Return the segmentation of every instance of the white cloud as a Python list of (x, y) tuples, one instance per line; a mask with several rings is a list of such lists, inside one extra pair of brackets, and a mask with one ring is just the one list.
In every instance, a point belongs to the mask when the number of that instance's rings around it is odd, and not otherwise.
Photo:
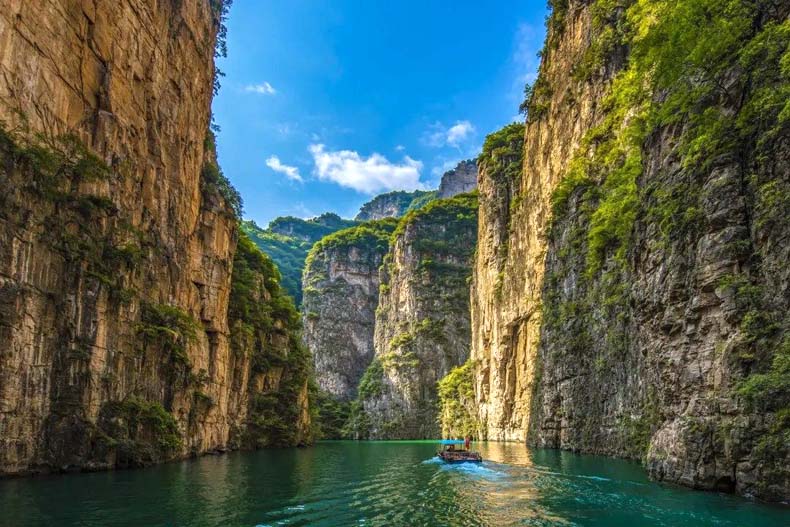
[(422, 188), (420, 181), (420, 172), (423, 167), (422, 163), (405, 155), (401, 163), (392, 163), (380, 154), (374, 153), (366, 158), (361, 157), (357, 152), (348, 150), (332, 151), (326, 151), (324, 144), (313, 144), (308, 148), (315, 162), (315, 172), (320, 180), (331, 181), (345, 187), (353, 189), (366, 194), (374, 194), (384, 191)]
[(287, 136), (291, 135), (295, 132), (297, 127), (289, 123), (278, 123), (275, 127), (278, 134), (282, 136)]
[(295, 204), (291, 209), (298, 217), (305, 219), (311, 218), (317, 215), (301, 201)]
[(521, 23), (518, 27), (514, 39), (513, 51), (511, 60), (518, 69), (522, 77), (532, 76), (536, 76), (540, 60), (537, 54), (537, 50), (541, 49), (541, 45), (543, 40), (543, 31), (536, 27), (526, 23)]
[(429, 146), (437, 148), (448, 146), (458, 148), (475, 133), (475, 128), (469, 120), (463, 121), (457, 121), (454, 125), (447, 127), (438, 122), (431, 125), (430, 130), (423, 135), (423, 142)]
[(472, 124), (468, 121), (459, 121), (449, 129), (447, 133), (447, 144), (451, 146), (458, 147), (460, 143), (466, 140), (475, 130)]
[(397, 145), (394, 149), (399, 152), (401, 152), (405, 150), (405, 146), (401, 145)]
[(271, 156), (265, 161), (266, 165), (276, 172), (283, 174), (289, 179), (296, 181), (302, 182), (303, 180), (299, 173), (299, 171), (297, 167), (282, 164), (280, 160), (277, 156)]
[(277, 92), (272, 85), (268, 82), (263, 82), (263, 83), (245, 86), (244, 91), (257, 94), (264, 95), (275, 95)]

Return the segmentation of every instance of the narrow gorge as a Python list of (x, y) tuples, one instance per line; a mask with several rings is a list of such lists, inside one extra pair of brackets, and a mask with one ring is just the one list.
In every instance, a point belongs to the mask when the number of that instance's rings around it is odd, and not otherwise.
[[(325, 136), (362, 137), (359, 131), (274, 121), (273, 114), (244, 113), (258, 131), (276, 130), (278, 145), (299, 136), (298, 167), (262, 151), (248, 154), (283, 179), (271, 184), (249, 179), (237, 188), (265, 195), (251, 215), (220, 165), (240, 167), (221, 147), (241, 134), (222, 136), (212, 111), (223, 75), (214, 63), (227, 52), (229, 0), (0, 0), (0, 477), (140, 467), (230, 451), (314, 445), (318, 440), (348, 440), (261, 457), (294, 477), (281, 485), (299, 498), (278, 504), (288, 513), (305, 510), (301, 492), (316, 460), (283, 461), (294, 451), (342, 450), (369, 440), (428, 440), (471, 437), (495, 455), (498, 442), (518, 444), (536, 458), (569, 452), (638, 461), (652, 480), (787, 504), (790, 496), (790, 3), (774, 0), (551, 0), (537, 75), (526, 85), (518, 119), (495, 120), (496, 132), (479, 134), (472, 122), (418, 119), (425, 131), (399, 131), (435, 154), (432, 167), (408, 156), (412, 152), (389, 136), (390, 157), (335, 147)], [(294, 103), (296, 93), (233, 79), (233, 97), (256, 96), (272, 105)], [(348, 72), (334, 63), (334, 49), (319, 58), (328, 95)], [(390, 122), (347, 107), (338, 99), (337, 107), (387, 129)], [(310, 184), (322, 208), (298, 200)], [(271, 198), (284, 188), (294, 196), (287, 207)], [(386, 486), (371, 478), (364, 489)]]
[(357, 218), (360, 224), (325, 237), (311, 249), (304, 272), (304, 297), (302, 309), (305, 323), (304, 339), (314, 359), (323, 437), (364, 439), (431, 438), (439, 436), (436, 382), (468, 358), (470, 337), (468, 280), (471, 276), (471, 260), (475, 245), (477, 202), (475, 194), (461, 194), (476, 187), (476, 163), (465, 161), (443, 175), (439, 190), (410, 193), (389, 193), (378, 196), (363, 206)]
[[(788, 276), (782, 262), (787, 259), (787, 79), (788, 9), (770, 2), (707, 4), (703, 2), (596, 2), (556, 0), (537, 79), (525, 92), (526, 126), (514, 123), (487, 137), (478, 161), (479, 219), (476, 248), (451, 244), (467, 256), (474, 252), (470, 315), (442, 303), (448, 291), (422, 261), (442, 265), (446, 231), (408, 235), (408, 219), (401, 220), (378, 278), (381, 284), (375, 327), (375, 357), (358, 385), (358, 397), (349, 410), (351, 437), (424, 438), (440, 432), (641, 460), (654, 479), (782, 501), (790, 494), (787, 347)], [(728, 39), (719, 35), (720, 24), (732, 25)], [(391, 206), (378, 213), (396, 215), (404, 206)], [(468, 288), (455, 285), (459, 300)]]

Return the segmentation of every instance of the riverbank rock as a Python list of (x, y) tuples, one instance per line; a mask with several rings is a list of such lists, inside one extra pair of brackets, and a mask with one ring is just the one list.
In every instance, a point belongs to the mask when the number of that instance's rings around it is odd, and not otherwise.
[[(735, 16), (740, 28), (729, 51), (741, 59), (705, 53), (704, 68), (689, 50), (670, 47), (664, 33), (725, 46), (715, 27), (718, 19), (731, 21), (732, 14), (718, 9), (696, 19), (674, 4), (647, 25), (644, 11), (573, 1), (555, 4), (539, 74), (526, 103), (528, 117), (522, 147), (503, 133), (480, 158), (480, 226), (472, 295), (472, 353), (478, 414), (489, 439), (520, 440), (538, 446), (642, 459), (653, 477), (697, 488), (732, 491), (771, 500), (789, 499), (787, 422), (790, 388), (786, 375), (788, 312), (787, 247), (787, 213), (788, 135), (775, 106), (760, 106), (763, 94), (775, 92), (788, 82), (779, 76), (771, 42), (787, 47), (776, 28), (786, 22), (787, 8), (746, 7)], [(659, 95), (640, 80), (651, 77), (661, 88)], [(523, 168), (506, 178), (507, 162)], [(646, 28), (638, 38), (628, 30), (634, 27)], [(715, 74), (696, 77), (695, 67)], [(722, 120), (700, 121), (700, 114)]]

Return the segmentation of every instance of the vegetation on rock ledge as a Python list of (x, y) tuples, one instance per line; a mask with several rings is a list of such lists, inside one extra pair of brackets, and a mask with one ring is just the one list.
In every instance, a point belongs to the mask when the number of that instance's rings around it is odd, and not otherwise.
[(462, 365), (453, 369), (443, 378), (438, 382), (439, 412), (439, 418), (443, 437), (456, 438), (469, 436), (478, 438), (482, 437), (482, 429), (477, 417), (477, 410), (474, 392), (474, 362), (470, 359)]
[[(309, 353), (302, 344), (300, 335), (301, 327), (300, 317), (293, 303), (280, 286), (278, 272), (271, 259), (259, 250), (244, 233), (240, 233), (238, 248), (234, 258), (228, 319), (231, 330), (231, 347), (234, 353), (250, 357), (252, 364), (249, 386), (250, 405), (244, 443), (253, 447), (294, 445), (309, 440), (300, 428), (303, 392), (308, 383), (311, 368)], [(275, 374), (277, 381), (260, 383), (255, 380)]]

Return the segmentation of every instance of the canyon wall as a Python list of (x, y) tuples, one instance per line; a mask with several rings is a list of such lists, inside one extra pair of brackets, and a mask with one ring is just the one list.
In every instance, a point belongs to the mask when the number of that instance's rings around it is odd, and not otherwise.
[[(777, 64), (788, 46), (787, 8), (767, 3), (707, 6), (691, 0), (680, 2), (555, 2), (539, 76), (529, 95), (523, 147), (503, 132), (490, 136), (480, 161), (480, 223), (472, 302), (474, 388), (481, 426), (489, 439), (525, 440), (534, 445), (642, 459), (653, 477), (698, 488), (734, 491), (767, 499), (787, 499), (790, 492), (787, 439), (790, 384), (787, 378), (788, 274), (780, 263), (787, 258), (788, 178), (788, 127), (780, 111), (786, 102), (789, 72)], [(725, 39), (716, 24), (725, 20), (735, 28)]]
[(397, 222), (394, 218), (370, 222), (338, 232), (323, 239), (314, 246), (309, 255), (304, 275), (303, 317), (305, 326), (304, 339), (314, 358), (316, 381), (320, 389), (338, 400), (347, 401), (356, 398), (359, 380), (373, 358), (374, 352), (373, 340), (376, 308), (379, 300), (379, 268), (388, 249), (390, 236)]
[(459, 194), (471, 192), (477, 187), (478, 171), (476, 161), (472, 160), (466, 160), (460, 162), (455, 168), (443, 174), (436, 196), (438, 198), (448, 198)]
[(362, 405), (354, 417), (356, 433), (359, 437), (398, 439), (435, 438), (440, 436), (437, 405), (437, 382), (453, 368), (465, 362), (469, 353), (470, 331), (468, 281), (475, 244), (477, 219), (477, 197), (473, 194), (463, 194), (454, 198), (434, 201), (422, 208), (406, 215), (400, 222), (381, 270), (381, 288), (375, 326), (375, 357), (359, 384), (358, 402)]
[(232, 438), (247, 422), (245, 358), (235, 355), (229, 344), (228, 309), (237, 232), (237, 199), (218, 170), (208, 129), (214, 78), (214, 50), (222, 3), (201, 2), (107, 1), (0, 1), (0, 153), (2, 157), (0, 212), (0, 474), (146, 464), (233, 446)]

